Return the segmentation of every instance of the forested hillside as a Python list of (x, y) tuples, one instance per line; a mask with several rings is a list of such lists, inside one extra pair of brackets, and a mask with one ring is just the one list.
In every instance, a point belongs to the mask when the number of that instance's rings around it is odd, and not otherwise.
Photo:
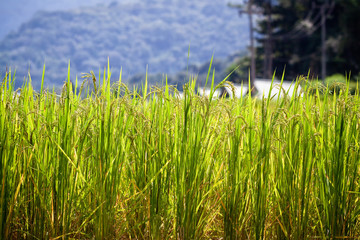
[[(25, 22), (30, 20), (33, 15), (38, 11), (43, 10), (49, 11), (60, 10), (67, 10), (85, 6), (95, 5), (100, 3), (104, 4), (108, 4), (115, 0), (63, 0), (59, 1), (49, 0), (17, 0), (13, 1), (0, 1), (0, 39), (4, 38), (7, 34), (18, 29), (21, 24)], [(133, 0), (117, 0), (120, 2), (129, 2)]]
[(134, 1), (130, 3), (112, 2), (111, 4), (86, 7), (65, 11), (47, 11), (39, 12), (28, 22), (22, 25), (17, 31), (8, 35), (0, 43), (0, 69), (3, 73), (6, 67), (16, 68), (18, 79), (23, 79), (29, 68), (35, 86), (39, 86), (43, 64), (46, 63), (46, 69), (45, 82), (47, 86), (61, 85), (66, 78), (68, 62), (71, 61), (71, 74), (73, 78), (91, 70), (97, 71), (105, 66), (109, 57), (115, 79), (123, 67), (123, 75), (126, 79), (136, 74), (145, 73), (148, 64), (148, 73), (174, 73), (185, 68), (188, 63), (188, 49), (190, 44), (190, 64), (194, 64), (209, 61), (214, 52), (215, 58), (224, 58), (239, 50), (245, 48), (247, 44), (248, 34), (246, 18), (241, 20), (235, 11), (227, 6), (226, 1), (180, 1), (174, 0), (170, 1), (152, 0), (146, 2)]

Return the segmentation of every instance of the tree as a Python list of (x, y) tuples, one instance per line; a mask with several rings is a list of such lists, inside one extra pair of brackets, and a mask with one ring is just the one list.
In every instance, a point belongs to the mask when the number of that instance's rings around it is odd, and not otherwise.
[(338, 73), (351, 72), (353, 76), (360, 75), (360, 33), (357, 26), (360, 26), (360, 1), (354, 0), (254, 0), (247, 1), (242, 5), (234, 5), (239, 9), (239, 13), (255, 13), (260, 14), (260, 20), (257, 22), (256, 33), (257, 48), (253, 50), (254, 42), (254, 37), (252, 21), (249, 22), (251, 39), (250, 50), (252, 58), (251, 65), (252, 72), (251, 79), (255, 79), (254, 75), (261, 75), (265, 78), (271, 78), (273, 71), (277, 69), (281, 71), (286, 68), (285, 74), (287, 79), (294, 79), (299, 75), (306, 75), (310, 72), (310, 77), (324, 79), (328, 76)]
[(257, 63), (264, 62), (262, 72), (266, 78), (269, 77), (269, 66), (273, 66), (271, 72), (275, 69), (283, 69), (286, 65), (286, 73), (289, 78), (294, 78), (300, 74), (307, 74), (309, 70), (315, 78), (320, 77), (324, 79), (328, 76), (339, 72), (344, 73), (344, 71), (356, 73), (360, 73), (360, 34), (357, 27), (360, 23), (360, 1), (350, 0), (318, 0), (314, 1), (308, 0), (283, 0), (273, 1), (254, 1), (255, 4), (264, 9), (264, 17), (258, 23), (258, 27), (257, 31), (260, 36), (257, 40), (259, 44), (257, 59)]
[(310, 1), (304, 0), (300, 1), (288, 0), (284, 0), (274, 4), (270, 1), (261, 1), (262, 6), (266, 9), (266, 15), (268, 16), (259, 22), (259, 28), (258, 32), (261, 37), (257, 40), (260, 44), (258, 52), (263, 53), (263, 56), (259, 56), (258, 61), (264, 58), (264, 67), (263, 74), (269, 79), (275, 68), (282, 69), (286, 66), (286, 71), (287, 75), (293, 78), (300, 74), (306, 74), (310, 68), (317, 73), (321, 67), (318, 64), (318, 56), (320, 36), (315, 30), (317, 24), (320, 19), (320, 15), (313, 5), (314, 1)]
[(254, 0), (254, 4), (256, 4), (262, 13), (262, 21), (258, 23), (260, 28), (257, 29), (257, 32), (262, 34), (263, 38), (258, 38), (257, 40), (263, 48), (258, 48), (258, 58), (263, 60), (263, 68), (262, 72), (263, 74), (263, 78), (267, 79), (271, 79), (273, 74), (273, 48), (272, 37), (273, 33), (272, 22), (272, 8), (274, 4), (275, 0)]
[(358, 26), (360, 25), (360, 1), (356, 0), (338, 0), (337, 3), (339, 7), (338, 15), (339, 19), (340, 39), (338, 53), (337, 57), (339, 61), (345, 70), (350, 72), (351, 70), (353, 74), (359, 74), (360, 70), (360, 34)]
[(255, 86), (256, 74), (256, 52), (254, 34), (253, 19), (253, 15), (261, 13), (255, 8), (254, 0), (247, 0), (244, 5), (240, 4), (235, 5), (233, 4), (229, 4), (230, 7), (238, 9), (238, 12), (240, 16), (243, 14), (247, 14), (249, 18), (250, 43), (250, 56), (251, 60), (250, 73), (250, 84), (249, 88), (250, 90), (253, 94), (257, 92), (257, 90)]

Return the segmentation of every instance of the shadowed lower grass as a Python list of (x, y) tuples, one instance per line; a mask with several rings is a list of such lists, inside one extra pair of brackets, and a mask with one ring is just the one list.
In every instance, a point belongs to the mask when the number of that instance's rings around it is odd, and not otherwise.
[[(0, 239), (292, 239), (328, 239), (343, 238), (354, 239), (360, 237), (360, 196), (359, 181), (360, 139), (359, 132), (360, 102), (358, 91), (352, 96), (346, 87), (331, 95), (326, 88), (322, 93), (303, 87), (302, 94), (281, 98), (270, 94), (261, 99), (249, 96), (239, 99), (216, 99), (195, 95), (196, 81), (191, 78), (186, 86), (183, 99), (178, 98), (176, 90), (166, 84), (161, 88), (150, 88), (145, 84), (141, 91), (131, 91), (120, 81), (110, 86), (111, 71), (107, 68), (99, 79), (93, 73), (86, 76), (93, 85), (91, 89), (85, 83), (79, 89), (77, 81), (72, 85), (69, 78), (60, 96), (45, 89), (38, 93), (32, 89), (31, 78), (18, 90), (14, 90), (14, 74), (7, 73), (0, 86), (0, 235)], [(213, 92), (221, 86), (211, 86)]]

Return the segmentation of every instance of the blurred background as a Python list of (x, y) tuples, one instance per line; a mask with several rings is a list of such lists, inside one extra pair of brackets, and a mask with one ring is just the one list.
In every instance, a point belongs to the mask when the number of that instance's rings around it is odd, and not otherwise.
[(16, 71), (17, 83), (19, 87), (30, 71), (34, 87), (40, 87), (43, 65), (46, 64), (45, 84), (49, 87), (61, 87), (66, 79), (69, 60), (71, 65), (71, 79), (81, 78), (82, 74), (92, 71), (96, 73), (105, 68), (109, 58), (114, 82), (118, 79), (121, 68), (124, 81), (130, 84), (138, 84), (145, 80), (146, 71), (152, 84), (161, 83), (167, 74), (169, 83), (181, 85), (187, 81), (188, 72), (199, 76), (199, 82), (205, 82), (210, 59), (214, 56), (214, 66), (216, 70), (216, 82), (222, 80), (229, 72), (236, 69), (230, 80), (239, 83), (248, 79), (250, 66), (252, 79), (271, 79), (275, 70), (279, 79), (285, 70), (285, 79), (293, 80), (299, 75), (309, 75), (312, 79), (327, 80), (344, 78), (358, 79), (360, 70), (360, 35), (358, 29), (360, 25), (360, 1), (354, 0), (232, 0), (113, 0), (65, 0), (61, 1), (43, 0), (19, 0), (7, 1), (1, 0), (0, 5), (0, 77), (10, 68)]

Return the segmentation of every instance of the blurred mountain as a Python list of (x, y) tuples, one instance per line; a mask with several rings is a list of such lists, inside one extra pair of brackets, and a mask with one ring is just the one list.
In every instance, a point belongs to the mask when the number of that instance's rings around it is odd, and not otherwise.
[[(184, 84), (188, 83), (190, 79), (196, 78), (197, 85), (201, 87), (205, 86), (206, 81), (210, 65), (210, 61), (206, 62), (201, 64), (193, 64), (188, 66), (182, 70), (174, 74), (160, 74), (162, 73), (152, 74), (141, 73), (133, 76), (128, 80), (128, 84), (130, 87), (135, 86), (141, 89), (141, 85), (147, 77), (148, 85), (158, 85), (163, 86), (167, 80), (168, 85), (176, 86), (177, 90), (182, 90)], [(240, 59), (246, 56), (246, 52), (237, 52), (223, 59), (213, 59), (211, 66), (211, 72), (209, 76), (207, 86), (210, 87), (212, 81), (213, 71), (215, 68), (214, 81), (215, 85), (225, 79), (229, 73), (228, 71), (230, 66), (239, 59)]]
[[(33, 15), (37, 12), (41, 10), (45, 11), (64, 10), (68, 10), (85, 6), (95, 5), (100, 3), (105, 4), (109, 4), (114, 0), (63, 0), (59, 1), (49, 0), (14, 0), (12, 1), (0, 1), (0, 40), (4, 37), (9, 33), (19, 28), (21, 24), (25, 22), (30, 20)], [(117, 0), (123, 2), (129, 2), (133, 0)]]
[[(88, 7), (83, 7), (69, 10), (37, 12), (29, 21), (21, 25), (19, 29), (8, 34), (0, 43), (0, 74), (8, 67), (16, 68), (18, 80), (25, 77), (29, 69), (35, 86), (39, 87), (42, 72), (43, 64), (46, 63), (45, 85), (50, 86), (61, 86), (67, 76), (68, 63), (71, 62), (71, 78), (80, 77), (81, 73), (92, 71), (97, 72), (105, 67), (109, 57), (114, 79), (118, 76), (121, 68), (126, 79), (139, 73), (145, 73), (148, 67), (148, 73), (166, 73), (173, 74), (185, 68), (188, 64), (192, 65), (210, 61), (213, 52), (216, 58), (225, 58), (233, 53), (246, 47), (248, 36), (247, 23), (245, 19), (240, 19), (235, 10), (228, 8), (225, 0), (216, 0), (212, 1), (202, 0), (193, 1), (189, 0), (149, 0), (145, 1), (116, 2)], [(188, 50), (190, 44), (190, 57), (188, 60)]]

